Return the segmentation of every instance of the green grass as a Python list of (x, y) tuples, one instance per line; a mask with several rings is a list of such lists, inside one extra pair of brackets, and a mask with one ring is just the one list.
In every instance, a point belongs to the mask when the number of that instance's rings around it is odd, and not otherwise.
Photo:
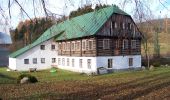
[[(61, 70), (58, 69), (56, 73), (50, 73), (49, 70), (42, 71), (29, 73), (37, 77), (39, 81), (38, 83), (32, 84), (16, 84), (16, 80), (15, 80), (20, 73), (18, 72), (7, 72), (5, 68), (0, 68), (0, 98), (7, 99), (62, 99), (91, 99), (95, 100), (100, 98), (101, 99), (152, 99), (156, 98), (160, 99), (168, 99), (170, 96), (169, 89), (170, 91), (170, 67), (159, 67), (151, 71), (147, 70), (135, 71), (131, 71), (117, 72), (109, 74), (93, 76), (82, 75), (82, 74)], [(23, 72), (26, 73), (28, 72)]]

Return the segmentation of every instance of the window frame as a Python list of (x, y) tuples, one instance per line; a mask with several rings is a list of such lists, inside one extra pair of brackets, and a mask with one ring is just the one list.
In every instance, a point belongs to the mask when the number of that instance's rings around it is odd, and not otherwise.
[(56, 58), (52, 58), (52, 63), (56, 63)]
[(33, 58), (33, 60), (32, 58), (33, 64), (37, 64), (37, 58)]
[(83, 40), (82, 43), (82, 50), (86, 50), (86, 40)]
[(24, 59), (24, 64), (29, 64), (29, 59)]
[(92, 60), (91, 59), (87, 59), (87, 65), (88, 69), (91, 69), (92, 65)]
[[(105, 50), (110, 49), (110, 39), (103, 39), (103, 49)], [(106, 47), (105, 43), (106, 44), (108, 45)], [(106, 41), (107, 41), (108, 42), (106, 42)]]
[(136, 48), (137, 44), (137, 40), (131, 40), (131, 47), (132, 49), (136, 49), (137, 47)]
[[(93, 40), (89, 40), (88, 43), (88, 50), (93, 50)], [(91, 46), (90, 44), (91, 42)]]
[(76, 60), (72, 59), (72, 67), (76, 66), (75, 65), (75, 61)]
[(67, 58), (67, 66), (71, 65), (70, 64), (69, 58)]
[(40, 45), (40, 50), (45, 50), (45, 45)]
[(129, 67), (132, 67), (133, 65), (133, 58), (129, 58)]
[(41, 58), (41, 64), (45, 64), (45, 58)]
[(79, 59), (79, 67), (82, 68), (83, 68), (83, 59)]
[(51, 50), (55, 50), (55, 45), (53, 43), (51, 46)]
[(128, 39), (124, 39), (123, 42), (123, 49), (128, 49), (129, 48), (128, 44), (129, 45), (128, 41), (129, 43)]

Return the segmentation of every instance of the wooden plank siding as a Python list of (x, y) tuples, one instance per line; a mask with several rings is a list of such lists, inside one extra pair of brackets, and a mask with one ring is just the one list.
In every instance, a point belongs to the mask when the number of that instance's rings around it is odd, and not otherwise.
[[(87, 38), (89, 39), (85, 39), (71, 40), (58, 42), (59, 49), (58, 51), (58, 55), (63, 56), (75, 56), (80, 57), (78, 56), (91, 57), (96, 56), (96, 39), (94, 38)], [(85, 49), (83, 49), (82, 44), (83, 41), (85, 41)], [(89, 43), (90, 41), (92, 46), (89, 46)], [(70, 45), (67, 44), (70, 43)], [(68, 48), (70, 49), (65, 49)]]
[[(127, 49), (123, 49), (123, 44), (124, 46), (123, 41), (124, 39), (108, 38), (110, 41), (109, 40), (110, 46), (109, 48), (111, 49), (104, 49), (103, 46), (103, 40), (107, 38), (100, 38), (98, 39), (97, 37), (97, 56), (114, 56), (129, 55), (136, 55), (140, 54), (141, 50), (140, 44), (140, 40), (135, 40), (136, 42), (136, 47), (134, 48), (131, 47), (131, 41), (135, 39), (129, 39), (128, 42), (128, 47)], [(118, 46), (117, 45), (117, 41), (119, 41)]]
[[(88, 37), (82, 37), (78, 39), (72, 40), (58, 41), (59, 47), (58, 54), (62, 56), (81, 56), (85, 57), (104, 56), (110, 56), (129, 55), (136, 55), (141, 54), (141, 35), (136, 25), (130, 16), (128, 16), (117, 14), (113, 14), (104, 25), (100, 28), (96, 34), (96, 35)], [(108, 49), (104, 47), (104, 41), (107, 42), (109, 39), (109, 43), (106, 43), (106, 47), (107, 46), (109, 45)], [(125, 49), (124, 47), (124, 43), (125, 39), (127, 41), (127, 45)], [(135, 41), (135, 48), (132, 47), (132, 41)], [(90, 43), (92, 46), (92, 48), (89, 47)], [(77, 48), (77, 44), (79, 45)], [(70, 45), (67, 44), (70, 43)], [(71, 46), (75, 45), (74, 46), (74, 47)], [(70, 49), (65, 49), (68, 48)], [(84, 47), (85, 45), (85, 49)]]

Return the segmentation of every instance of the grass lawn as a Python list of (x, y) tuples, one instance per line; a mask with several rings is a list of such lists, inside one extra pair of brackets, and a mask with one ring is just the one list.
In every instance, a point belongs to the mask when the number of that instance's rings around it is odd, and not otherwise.
[(91, 100), (102, 99), (100, 100), (106, 99), (104, 100), (113, 99), (161, 99), (170, 98), (170, 67), (163, 67), (161, 68), (157, 68), (151, 71), (146, 70), (142, 71), (131, 71), (117, 72), (110, 74), (94, 76), (90, 76), (82, 75), (78, 73), (75, 73), (67, 71), (59, 70), (55, 73), (50, 73), (49, 70), (37, 72), (30, 73), (38, 78), (39, 82), (34, 84), (16, 84), (16, 77), (21, 73), (17, 72), (7, 72), (5, 68), (0, 68), (0, 98), (5, 99), (36, 99), (34, 100), (41, 99), (81, 99), (79, 100), (86, 99)]

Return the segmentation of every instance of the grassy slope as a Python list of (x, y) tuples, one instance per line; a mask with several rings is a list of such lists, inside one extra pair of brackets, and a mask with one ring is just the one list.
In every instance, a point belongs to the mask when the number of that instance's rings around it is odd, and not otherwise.
[[(37, 77), (40, 82), (39, 82), (35, 84), (22, 84), (24, 85), (15, 84), (14, 80), (9, 78), (9, 77), (16, 78), (16, 76), (20, 74), (16, 72), (5, 72), (5, 69), (0, 69), (0, 73), (8, 77), (2, 79), (1, 75), (0, 77), (0, 97), (6, 99), (38, 99), (36, 98), (45, 99), (100, 99), (98, 98), (105, 99), (152, 99), (156, 98), (158, 99), (165, 98), (169, 98), (170, 92), (169, 94), (170, 86), (170, 68), (165, 67), (167, 68), (158, 68), (152, 71), (128, 71), (97, 76), (89, 76), (81, 75), (77, 73), (73, 73), (68, 71), (64, 71), (60, 70), (56, 73), (51, 74), (49, 71), (45, 71), (32, 73), (30, 73)], [(6, 82), (10, 84), (2, 84)], [(6, 80), (5, 82), (2, 80)]]

